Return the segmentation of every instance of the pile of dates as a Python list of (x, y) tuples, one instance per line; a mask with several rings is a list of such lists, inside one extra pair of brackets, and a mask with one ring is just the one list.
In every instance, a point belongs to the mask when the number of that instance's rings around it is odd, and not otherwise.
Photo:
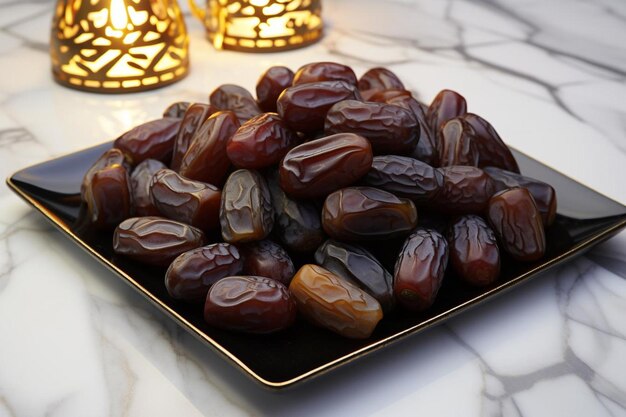
[[(204, 306), (204, 319), (211, 325), (240, 332), (269, 333), (283, 330), (295, 323), (297, 316), (349, 338), (368, 338), (384, 315), (397, 309), (411, 315), (431, 307), (444, 279), (460, 279), (473, 286), (490, 286), (498, 279), (502, 257), (530, 263), (543, 257), (546, 246), (544, 229), (556, 219), (556, 195), (552, 186), (520, 174), (516, 160), (489, 121), (468, 111), (465, 99), (454, 91), (442, 90), (428, 106), (418, 101), (392, 71), (374, 67), (358, 78), (350, 67), (332, 62), (315, 62), (302, 67), (295, 73), (283, 66), (270, 67), (258, 80), (255, 96), (238, 85), (222, 85), (210, 94), (209, 103), (176, 103), (167, 108), (162, 118), (142, 124), (121, 135), (87, 172), (80, 191), (92, 228), (113, 231), (113, 249), (119, 255), (166, 269), (164, 283), (171, 298)], [(395, 269), (389, 270), (366, 247), (376, 240), (381, 247), (396, 239), (405, 241), (395, 255)]]

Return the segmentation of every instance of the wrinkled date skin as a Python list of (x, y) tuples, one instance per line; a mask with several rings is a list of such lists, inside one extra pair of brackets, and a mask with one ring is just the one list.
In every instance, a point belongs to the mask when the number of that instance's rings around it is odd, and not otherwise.
[(300, 67), (295, 74), (293, 81), (293, 85), (325, 81), (343, 81), (356, 87), (357, 83), (357, 78), (354, 72), (350, 67), (334, 62), (314, 62)]
[(295, 272), (293, 263), (288, 253), (279, 245), (269, 240), (261, 241), (244, 245), (241, 248), (244, 260), (243, 274), (261, 276), (273, 279), (280, 282), (286, 286), (288, 286)]
[(382, 308), (376, 299), (356, 286), (318, 265), (306, 264), (298, 271), (291, 282), (289, 289), (295, 299), (296, 303), (301, 314), (314, 324), (328, 329), (345, 337), (359, 339), (364, 339), (369, 337), (383, 316)]
[(183, 118), (187, 110), (191, 104), (190, 102), (184, 102), (176, 102), (167, 107), (163, 114), (164, 119), (166, 117)]
[(422, 205), (433, 200), (443, 185), (443, 174), (438, 170), (425, 163), (412, 158), (394, 155), (386, 155), (373, 157), (372, 167), (363, 180), (365, 184), (374, 187), (390, 192), (401, 197), (408, 198), (417, 204)]
[(380, 91), (395, 89), (405, 89), (404, 85), (396, 75), (391, 71), (385, 68), (378, 67), (369, 70), (361, 76), (358, 82), (358, 88), (362, 95), (364, 100), (369, 100), (372, 95)]
[(325, 122), (325, 133), (329, 134), (346, 133), (353, 133), (361, 135), (369, 140), (375, 153), (381, 154), (394, 153), (407, 153), (413, 151), (419, 139), (419, 125), (410, 111), (398, 106), (383, 103), (367, 102), (352, 100), (346, 100), (336, 104), (328, 111)]
[(204, 234), (201, 230), (183, 223), (159, 217), (149, 216), (145, 217), (135, 217), (127, 219), (120, 223), (115, 230), (113, 238), (113, 249), (116, 254), (126, 256), (140, 262), (160, 266), (167, 266), (177, 257), (183, 253), (203, 245), (205, 238)]
[(328, 239), (315, 253), (315, 262), (330, 271), (342, 278), (355, 284), (374, 297), (381, 305), (384, 312), (388, 312), (393, 309), (395, 302), (393, 292), (393, 277), (370, 252), (358, 246)]
[(295, 200), (287, 196), (280, 187), (277, 174), (269, 178), (268, 185), (270, 190), (272, 203), (275, 213), (275, 218), (274, 231), (278, 238), (289, 250), (297, 252), (312, 252), (324, 241), (324, 234), (321, 223), (320, 211), (316, 205), (312, 202), (304, 200)]
[(541, 215), (544, 226), (550, 226), (555, 221), (557, 206), (557, 199), (556, 192), (553, 187), (548, 184), (535, 179), (505, 170), (493, 167), (487, 167), (483, 170), (493, 179), (495, 186), (495, 191), (497, 192), (505, 190), (509, 188), (523, 187), (528, 189), (532, 195), (539, 211)]
[(207, 295), (204, 310), (204, 319), (210, 325), (229, 330), (247, 333), (260, 334), (274, 333), (290, 327), (295, 321), (297, 309), (294, 301), (285, 286), (279, 282), (268, 278), (255, 276), (230, 276), (222, 279), (213, 285)]
[(323, 197), (340, 188), (350, 185), (365, 175), (371, 167), (373, 156), (370, 142), (361, 136), (351, 133), (342, 133), (321, 138), (298, 145), (286, 154), (280, 165), (279, 175), (281, 188), (288, 194), (300, 198), (308, 198)]
[(234, 112), (238, 118), (242, 123), (263, 112), (250, 92), (241, 86), (230, 84), (226, 84), (218, 87), (209, 95), (209, 103), (217, 108), (221, 110), (228, 110)]
[(290, 87), (284, 90), (277, 102), (277, 112), (290, 128), (296, 131), (307, 133), (311, 133), (323, 130), (325, 117), (328, 111), (333, 105), (341, 101), (353, 99), (358, 100), (361, 98), (357, 90), (354, 86), (342, 81), (324, 81), (314, 83), (302, 84)]
[(517, 173), (520, 172), (519, 167), (513, 155), (499, 135), (490, 123), (478, 115), (471, 113), (467, 113), (461, 117), (465, 121), (473, 128), (475, 135), (475, 144), (479, 157), (478, 167), (482, 167), (493, 166)]
[(160, 213), (153, 203), (151, 195), (151, 184), (152, 178), (156, 172), (167, 167), (162, 162), (151, 159), (147, 159), (135, 167), (130, 177), (131, 185), (134, 214), (138, 216), (158, 216)]
[(392, 100), (397, 99), (403, 99), (412, 98), (412, 94), (410, 91), (402, 89), (390, 89), (376, 92), (369, 97), (367, 101), (373, 102), (388, 103)]
[(396, 237), (408, 234), (417, 225), (417, 212), (414, 203), (407, 199), (401, 199), (392, 194), (385, 191), (370, 187), (350, 187), (342, 189), (331, 194), (326, 198), (322, 213), (322, 225), (327, 234), (335, 239), (347, 241), (375, 240)]
[(481, 217), (474, 215), (466, 215), (458, 218), (450, 228), (448, 238), (451, 264), (458, 276), (467, 283), (476, 286), (486, 286), (496, 281), (500, 272), (500, 254), (495, 235), (493, 231)]
[(298, 144), (299, 139), (287, 126), (277, 113), (264, 113), (245, 122), (235, 133), (227, 143), (227, 156), (237, 168), (258, 169), (270, 166), (279, 162), (289, 150)]
[(181, 118), (176, 118), (168, 117), (148, 122), (135, 127), (116, 139), (114, 143), (114, 147), (122, 150), (131, 164), (136, 165), (147, 159), (156, 159), (168, 165), (171, 160), (174, 142), (181, 124)]
[(478, 166), (479, 158), (479, 154), (475, 145), (476, 141), (474, 134), (473, 128), (461, 118), (453, 118), (444, 123), (439, 132), (439, 160), (440, 166), (451, 166), (455, 165)]
[(180, 174), (188, 178), (216, 185), (222, 184), (231, 165), (227, 155), (226, 149), (228, 141), (240, 126), (239, 121), (234, 113), (229, 111), (220, 111), (212, 115), (203, 123), (194, 136), (187, 151), (183, 157), (179, 171)]
[(209, 116), (218, 111), (218, 109), (211, 105), (199, 103), (193, 103), (188, 109), (184, 116), (174, 143), (172, 159), (169, 167), (177, 171), (180, 169), (183, 157), (187, 151), (192, 140), (195, 134)]
[(490, 198), (495, 191), (495, 186), (492, 179), (480, 168), (468, 166), (452, 166), (437, 168), (443, 175), (443, 185), (434, 200), (436, 208), (448, 214), (480, 214), (486, 209)]
[(236, 247), (227, 243), (218, 243), (198, 248), (186, 252), (177, 257), (170, 265), (165, 276), (165, 283), (168, 293), (175, 299), (193, 302), (204, 301), (210, 287), (222, 278), (241, 274), (243, 267), (243, 262), (240, 253)]
[(437, 135), (443, 123), (453, 118), (463, 116), (467, 111), (467, 106), (465, 98), (459, 94), (451, 90), (441, 90), (438, 94), (428, 108), (427, 119), (432, 131)]
[(265, 179), (255, 171), (241, 169), (232, 173), (227, 180), (222, 192), (222, 198), (220, 212), (221, 233), (224, 240), (230, 243), (258, 241), (264, 239), (271, 232), (274, 222), (274, 213), (269, 190)]
[(544, 256), (546, 247), (545, 234), (541, 217), (531, 193), (525, 188), (520, 187), (499, 192), (490, 199), (488, 209), (488, 219), (504, 250), (516, 260), (528, 262), (536, 261)]
[(422, 228), (417, 230), (407, 238), (395, 265), (394, 282), (394, 293), (398, 304), (410, 311), (419, 312), (429, 308), (434, 302), (442, 283), (448, 261), (448, 246), (444, 237), (436, 231)]
[(282, 66), (272, 66), (261, 75), (256, 85), (256, 94), (259, 105), (264, 112), (277, 112), (276, 103), (281, 93), (287, 88), (291, 86), (293, 82), (294, 74), (289, 68)]
[(84, 199), (84, 194), (86, 190), (90, 185), (93, 178), (96, 173), (101, 170), (108, 167), (123, 166), (126, 170), (130, 170), (124, 154), (120, 149), (112, 148), (104, 152), (87, 171), (84, 176), (81, 185), (81, 195)]
[(170, 169), (162, 169), (153, 176), (150, 187), (153, 204), (163, 216), (171, 219), (186, 223), (205, 231), (216, 229), (219, 225), (219, 211), (221, 199), (221, 191), (215, 186), (201, 182), (187, 179)]

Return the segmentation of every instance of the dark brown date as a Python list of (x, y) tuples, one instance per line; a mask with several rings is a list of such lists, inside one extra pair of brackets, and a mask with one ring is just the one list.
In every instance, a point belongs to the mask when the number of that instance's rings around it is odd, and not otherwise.
[(123, 151), (131, 165), (136, 165), (147, 159), (156, 159), (168, 165), (171, 159), (174, 143), (177, 134), (181, 123), (181, 119), (168, 117), (151, 121), (135, 127), (116, 139), (113, 146)]
[(370, 142), (361, 136), (351, 133), (343, 133), (325, 137), (304, 143), (294, 148), (286, 154), (280, 165), (280, 185), (285, 192), (296, 197), (305, 198), (323, 197), (333, 191), (351, 184), (363, 177), (371, 167), (373, 157)]
[(503, 249), (516, 260), (529, 262), (538, 260), (544, 256), (546, 247), (545, 234), (541, 217), (531, 193), (525, 188), (520, 187), (499, 192), (491, 197), (488, 208), (488, 219), (499, 240)]
[(328, 111), (333, 105), (343, 100), (356, 99), (361, 99), (358, 91), (354, 86), (342, 81), (324, 81), (314, 83), (302, 84), (290, 87), (284, 90), (277, 102), (277, 112), (290, 128), (298, 132), (310, 133), (323, 130), (325, 117)]
[(184, 102), (176, 102), (167, 107), (163, 114), (163, 117), (172, 117), (180, 119), (184, 117), (186, 111), (191, 104), (190, 102)]
[(190, 250), (177, 257), (170, 265), (165, 276), (165, 283), (167, 291), (173, 298), (193, 302), (205, 300), (210, 287), (224, 277), (240, 274), (243, 268), (243, 263), (241, 255), (236, 247), (227, 243), (218, 243)]
[(201, 230), (183, 223), (158, 217), (148, 216), (146, 217), (135, 217), (127, 219), (120, 223), (115, 230), (113, 238), (113, 249), (116, 254), (126, 256), (140, 262), (160, 266), (167, 266), (177, 257), (183, 253), (203, 245), (205, 237)]
[(457, 275), (463, 280), (471, 285), (480, 286), (488, 285), (496, 281), (500, 272), (500, 255), (494, 232), (481, 217), (474, 215), (466, 215), (458, 218), (450, 228), (448, 239), (450, 250), (450, 261)]
[(442, 283), (449, 256), (447, 241), (441, 234), (433, 230), (419, 228), (407, 238), (396, 262), (394, 276), (394, 293), (398, 304), (410, 311), (420, 312), (432, 306)]
[(272, 66), (261, 75), (256, 85), (256, 94), (259, 105), (264, 112), (277, 112), (276, 103), (282, 91), (292, 85), (294, 74), (289, 68), (282, 66)]
[(265, 179), (255, 171), (242, 169), (234, 172), (229, 176), (223, 189), (220, 211), (221, 234), (224, 240), (231, 243), (256, 241), (264, 239), (271, 232), (274, 221), (274, 214), (269, 190)]
[(279, 282), (265, 277), (249, 276), (230, 276), (222, 279), (213, 285), (207, 295), (204, 311), (204, 319), (210, 325), (229, 330), (247, 333), (264, 334), (278, 332), (291, 326), (295, 320), (297, 309), (295, 303), (286, 287)]
[(443, 123), (439, 132), (439, 162), (440, 166), (464, 165), (467, 166), (478, 166), (479, 154), (475, 145), (476, 141), (474, 134), (473, 128), (461, 118), (453, 118)]
[(242, 246), (242, 254), (244, 259), (243, 274), (260, 276), (270, 278), (280, 282), (286, 286), (288, 286), (295, 273), (295, 269), (292, 261), (288, 253), (279, 245), (269, 240), (263, 240), (261, 241), (252, 243)]
[(261, 113), (262, 111), (254, 98), (250, 92), (241, 86), (230, 84), (226, 84), (218, 87), (209, 95), (209, 103), (221, 110), (228, 110), (234, 112), (240, 121), (244, 122)]
[(412, 98), (412, 94), (410, 91), (402, 89), (391, 89), (385, 90), (375, 92), (369, 97), (367, 101), (374, 102), (387, 103), (391, 100), (396, 99), (401, 99)]
[(270, 166), (279, 162), (291, 148), (298, 144), (298, 138), (287, 126), (277, 113), (263, 113), (249, 120), (242, 125), (229, 140), (227, 146), (227, 155), (231, 162), (238, 168), (258, 169)]
[(338, 276), (355, 284), (374, 297), (381, 305), (385, 313), (392, 310), (395, 303), (393, 293), (393, 277), (371, 253), (359, 246), (332, 240), (328, 240), (318, 248), (315, 254), (315, 262)]
[(188, 109), (184, 116), (175, 140), (174, 145), (172, 159), (170, 164), (170, 168), (177, 171), (180, 169), (183, 157), (187, 151), (194, 136), (198, 130), (206, 120), (210, 116), (218, 111), (218, 109), (211, 105), (199, 103), (193, 103)]
[(124, 154), (120, 149), (112, 148), (104, 152), (93, 164), (88, 170), (84, 176), (81, 185), (81, 195), (84, 199), (84, 194), (88, 186), (90, 185), (94, 175), (99, 171), (105, 168), (119, 166), (123, 166), (126, 170), (130, 170)]
[(437, 209), (449, 214), (480, 214), (486, 209), (490, 198), (495, 191), (495, 186), (492, 179), (480, 168), (468, 166), (452, 166), (437, 168), (443, 175), (443, 185), (440, 191), (434, 199), (434, 203)]
[(293, 85), (325, 81), (343, 81), (356, 87), (357, 83), (357, 78), (354, 72), (350, 67), (334, 62), (313, 62), (305, 65), (299, 68), (294, 77), (293, 81)]
[(221, 197), (221, 191), (215, 186), (205, 183), (188, 179), (169, 169), (162, 169), (153, 176), (150, 186), (151, 197), (155, 206), (164, 217), (186, 223), (205, 231), (216, 229), (219, 225), (219, 213)]
[(548, 184), (535, 179), (494, 167), (487, 167), (483, 169), (490, 176), (494, 182), (496, 192), (502, 191), (508, 188), (523, 187), (528, 189), (532, 195), (539, 211), (541, 215), (544, 226), (549, 226), (555, 221), (557, 206), (557, 197), (554, 188)]
[(365, 184), (374, 187), (390, 192), (401, 197), (409, 198), (418, 205), (428, 203), (433, 200), (439, 191), (443, 184), (443, 174), (438, 170), (425, 163), (412, 158), (402, 156), (390, 155), (378, 156), (373, 158), (372, 167), (363, 180)]
[(362, 136), (369, 140), (375, 153), (405, 153), (413, 151), (419, 138), (419, 125), (410, 111), (398, 106), (383, 103), (367, 102), (352, 100), (346, 100), (336, 104), (330, 108), (327, 114), (324, 127), (327, 134), (346, 133), (354, 133)]
[(517, 173), (520, 172), (517, 162), (507, 146), (490, 123), (478, 115), (471, 113), (467, 113), (461, 117), (471, 125), (475, 133), (475, 143), (479, 156), (479, 167), (493, 166)]
[(240, 126), (239, 121), (234, 113), (229, 111), (220, 111), (212, 115), (203, 123), (194, 136), (187, 151), (183, 157), (179, 171), (180, 174), (188, 178), (216, 185), (221, 185), (231, 165), (226, 153), (227, 142)]
[(342, 189), (331, 194), (326, 198), (322, 213), (322, 225), (327, 234), (335, 239), (347, 241), (376, 240), (396, 237), (408, 234), (417, 225), (417, 213), (415, 205), (409, 199), (401, 199), (392, 194), (385, 191), (370, 187), (350, 187)]
[(467, 111), (467, 106), (465, 98), (459, 94), (451, 90), (441, 90), (438, 94), (428, 108), (427, 119), (432, 131), (437, 135), (443, 123), (453, 118), (463, 116)]
[(369, 70), (361, 76), (358, 82), (358, 88), (365, 100), (369, 100), (371, 96), (377, 92), (392, 89), (405, 89), (404, 85), (396, 75), (391, 71), (385, 68), (379, 67)]
[(160, 214), (158, 210), (154, 205), (151, 195), (150, 186), (152, 178), (157, 171), (166, 168), (165, 164), (159, 161), (151, 159), (147, 159), (135, 167), (130, 177), (132, 196), (133, 207), (135, 215), (140, 216), (157, 216)]

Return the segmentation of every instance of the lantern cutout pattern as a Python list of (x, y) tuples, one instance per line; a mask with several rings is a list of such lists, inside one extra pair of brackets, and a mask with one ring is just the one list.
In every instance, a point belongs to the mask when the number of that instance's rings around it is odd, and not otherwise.
[(188, 39), (185, 25), (176, 0), (59, 0), (54, 14), (51, 37), (51, 47), (52, 68), (54, 79), (61, 84), (77, 89), (105, 93), (118, 93), (149, 90), (167, 85), (184, 77), (188, 68)]
[(323, 25), (321, 14), (321, 0), (208, 0), (206, 12), (195, 6), (194, 0), (190, 0), (194, 14), (204, 21), (208, 38), (217, 49), (225, 49), (249, 52), (269, 52), (293, 49), (305, 46), (315, 42), (321, 38)]

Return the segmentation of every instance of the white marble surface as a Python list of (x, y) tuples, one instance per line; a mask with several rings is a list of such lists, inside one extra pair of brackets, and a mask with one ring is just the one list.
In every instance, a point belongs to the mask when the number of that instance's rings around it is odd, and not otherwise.
[[(0, 196), (0, 416), (190, 416), (213, 415), (325, 416), (398, 415), (451, 416), (626, 416), (626, 233), (622, 233), (582, 258), (443, 325), (290, 391), (275, 393), (260, 388), (186, 333), (61, 235), (3, 186)], [(304, 50), (260, 56), (215, 51), (204, 41), (201, 25), (188, 19), (191, 37), (192, 71), (186, 80), (165, 89), (135, 95), (103, 96), (72, 91), (55, 85), (50, 78), (47, 39), (53, 2), (45, 0), (0, 0), (0, 173), (4, 178), (18, 168), (113, 138), (136, 123), (157, 117), (165, 106), (176, 99), (201, 100), (218, 84), (234, 81), (252, 89), (260, 70), (278, 62), (294, 68), (313, 60), (336, 60), (352, 65), (358, 73), (378, 64), (390, 67), (426, 102), (443, 87), (455, 88), (467, 97), (471, 110), (488, 118), (510, 144), (622, 203), (626, 201), (626, 3), (621, 0), (392, 0), (324, 0), (328, 32), (323, 42)]]

